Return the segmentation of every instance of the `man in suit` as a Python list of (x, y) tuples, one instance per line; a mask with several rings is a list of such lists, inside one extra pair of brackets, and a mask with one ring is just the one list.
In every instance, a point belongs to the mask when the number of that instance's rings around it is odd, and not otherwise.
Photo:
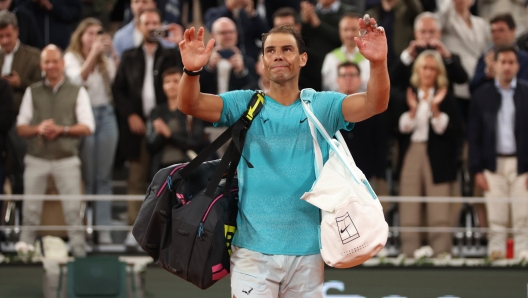
[[(145, 138), (146, 128), (145, 124), (153, 108), (159, 104), (167, 101), (163, 89), (162, 74), (168, 67), (181, 66), (181, 56), (178, 49), (165, 49), (158, 40), (150, 37), (150, 31), (161, 28), (161, 19), (159, 11), (155, 9), (147, 9), (139, 17), (139, 29), (143, 36), (143, 42), (141, 46), (124, 52), (116, 75), (113, 87), (113, 95), (120, 124), (120, 141), (123, 145), (121, 154), (130, 162), (127, 188), (128, 194), (144, 194), (150, 166), (150, 158), (146, 148)], [(142, 202), (130, 201), (128, 205), (129, 224), (133, 224)]]
[(511, 202), (512, 227), (519, 230), (514, 232), (515, 258), (521, 258), (522, 254), (528, 253), (528, 212), (528, 116), (528, 83), (516, 78), (520, 67), (516, 48), (512, 46), (507, 46), (496, 48), (494, 54), (494, 68), (496, 79), (485, 84), (474, 93), (471, 101), (469, 123), (469, 153), (470, 169), (475, 178), (475, 184), (482, 189), (487, 200), (488, 223), (491, 230), (489, 234), (488, 253), (490, 259), (505, 259), (505, 252), (507, 233), (503, 231), (508, 227), (510, 212), (510, 206), (507, 199), (518, 199)]
[(212, 26), (212, 37), (216, 40), (216, 45), (212, 53), (208, 63), (204, 68), (202, 75), (200, 76), (200, 80), (203, 92), (215, 94), (225, 93), (225, 92), (242, 88), (253, 80), (255, 71), (254, 67), (255, 62), (251, 57), (244, 55), (237, 46), (237, 29), (235, 23), (229, 18), (223, 17), (216, 20)]
[[(0, 45), (2, 49), (0, 51), (0, 63), (1, 75), (9, 84), (13, 92), (13, 110), (16, 116), (18, 112), (24, 92), (29, 85), (38, 81), (42, 78), (40, 66), (40, 54), (38, 49), (23, 44), (19, 39), (19, 27), (16, 15), (6, 10), (0, 11)], [(23, 194), (23, 177), (24, 165), (23, 160), (26, 150), (26, 140), (17, 135), (14, 127), (12, 127), (7, 136), (7, 153), (10, 166), (8, 170), (11, 180), (13, 193), (18, 194)]]
[[(493, 47), (486, 53), (481, 56), (478, 61), (473, 78), (470, 83), (470, 91), (473, 93), (481, 86), (486, 83), (494, 80), (496, 72), (494, 68), (495, 63), (494, 58), (494, 52), (496, 47), (509, 46), (515, 45), (516, 24), (511, 14), (510, 13), (496, 15), (493, 19), (490, 20), (490, 27), (493, 44)], [(528, 53), (523, 50), (518, 50), (517, 54), (519, 65), (519, 70), (517, 73), (517, 78), (520, 79), (528, 80)]]

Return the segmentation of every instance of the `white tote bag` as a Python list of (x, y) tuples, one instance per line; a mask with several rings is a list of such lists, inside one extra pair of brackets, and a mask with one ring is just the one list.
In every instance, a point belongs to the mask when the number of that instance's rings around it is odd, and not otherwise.
[[(337, 268), (349, 268), (361, 264), (377, 254), (385, 246), (388, 236), (388, 225), (385, 220), (381, 204), (361, 170), (357, 167), (347, 146), (339, 130), (336, 134), (339, 141), (331, 138), (311, 110), (310, 103), (314, 93), (313, 89), (304, 89), (301, 93), (301, 101), (309, 122), (310, 129), (313, 136), (317, 179), (311, 190), (301, 197), (307, 202), (321, 209), (322, 217), (320, 232), (321, 255), (327, 265)], [(323, 165), (322, 154), (317, 140), (315, 127), (330, 145), (330, 152), (328, 161)]]

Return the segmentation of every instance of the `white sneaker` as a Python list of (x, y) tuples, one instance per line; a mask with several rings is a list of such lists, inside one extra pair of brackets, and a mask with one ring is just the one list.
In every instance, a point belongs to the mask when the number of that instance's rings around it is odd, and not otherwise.
[(112, 244), (113, 242), (110, 231), (100, 231), (98, 234), (98, 243), (101, 244)]
[(132, 234), (131, 230), (127, 235), (127, 236), (124, 242), (125, 246), (137, 246), (138, 244), (136, 240)]

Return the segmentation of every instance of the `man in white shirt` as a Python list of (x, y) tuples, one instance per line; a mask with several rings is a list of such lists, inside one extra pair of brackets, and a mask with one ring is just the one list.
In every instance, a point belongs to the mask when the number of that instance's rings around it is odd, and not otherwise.
[[(43, 49), (41, 56), (41, 67), (45, 74), (45, 79), (28, 87), (24, 95), (17, 121), (17, 131), (20, 136), (28, 139), (28, 150), (24, 160), (25, 164), (24, 181), (24, 194), (40, 195), (45, 194), (48, 176), (52, 175), (60, 195), (81, 195), (81, 185), (80, 160), (78, 156), (78, 146), (80, 137), (92, 134), (95, 129), (95, 124), (88, 94), (84, 88), (70, 83), (63, 74), (64, 62), (61, 50), (56, 45), (49, 45)], [(26, 200), (23, 204), (23, 226), (38, 226), (40, 222), (43, 201)], [(83, 220), (79, 217), (80, 207), (80, 200), (64, 200), (62, 203), (65, 221), (68, 225), (81, 226)], [(80, 230), (68, 231), (73, 256), (85, 256), (85, 245), (84, 232)], [(19, 240), (32, 244), (35, 240), (35, 231), (22, 230)]]
[[(120, 124), (120, 132), (119, 141), (122, 145), (119, 154), (129, 161), (129, 174), (127, 186), (127, 193), (132, 195), (145, 194), (147, 178), (150, 171), (150, 156), (147, 151), (145, 142), (146, 122), (152, 110), (158, 105), (167, 101), (163, 88), (162, 75), (168, 68), (181, 66), (181, 56), (177, 48), (165, 48), (158, 39), (152, 38), (149, 33), (161, 27), (161, 17), (159, 11), (155, 9), (146, 9), (139, 17), (139, 29), (143, 35), (143, 43), (139, 46), (124, 52), (116, 74), (113, 86), (113, 97)], [(131, 200), (128, 204), (129, 225), (134, 224), (141, 202)], [(128, 244), (137, 244), (130, 234)]]
[(322, 78), (323, 90), (332, 91), (338, 91), (339, 87), (337, 82), (338, 76), (337, 69), (340, 64), (346, 61), (354, 62), (358, 65), (361, 71), (361, 81), (362, 83), (359, 91), (366, 91), (366, 85), (370, 76), (370, 69), (368, 60), (363, 57), (357, 48), (354, 38), (359, 36), (359, 21), (360, 15), (355, 13), (346, 13), (341, 19), (339, 23), (339, 35), (342, 43), (341, 47), (335, 49), (331, 52), (327, 54), (324, 60), (321, 73), (322, 73)]
[(203, 90), (203, 92), (217, 94), (242, 88), (249, 83), (255, 78), (254, 71), (255, 61), (251, 58), (242, 54), (241, 50), (237, 47), (238, 37), (236, 23), (227, 17), (223, 17), (216, 20), (212, 25), (212, 36), (215, 40), (215, 47), (207, 64), (200, 78)]

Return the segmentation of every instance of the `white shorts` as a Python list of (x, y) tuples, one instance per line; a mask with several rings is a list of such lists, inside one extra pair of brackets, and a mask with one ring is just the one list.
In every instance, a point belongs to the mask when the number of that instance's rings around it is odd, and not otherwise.
[(284, 298), (288, 297), (319, 298), (323, 297), (322, 290), (324, 279), (324, 264), (320, 254), (303, 256), (275, 255), (264, 254), (243, 248), (232, 246), (233, 252), (231, 256), (231, 288), (232, 298), (242, 298), (246, 297), (251, 298), (273, 298), (277, 297)]

